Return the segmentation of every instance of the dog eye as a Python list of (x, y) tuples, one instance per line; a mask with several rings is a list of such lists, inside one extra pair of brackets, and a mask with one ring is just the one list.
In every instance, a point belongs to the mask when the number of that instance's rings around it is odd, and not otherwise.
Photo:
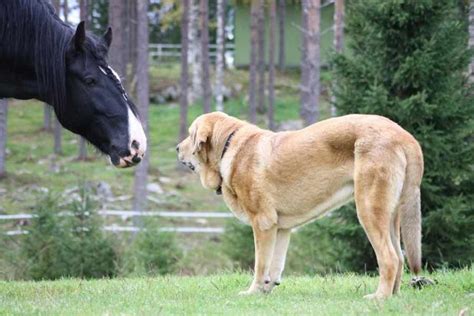
[(94, 86), (96, 84), (96, 80), (94, 78), (88, 77), (87, 79), (86, 77), (84, 81), (86, 85), (90, 86)]

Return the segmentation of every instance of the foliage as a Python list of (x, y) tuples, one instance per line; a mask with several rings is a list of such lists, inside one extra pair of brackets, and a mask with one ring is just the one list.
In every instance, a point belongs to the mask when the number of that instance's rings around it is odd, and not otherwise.
[[(469, 265), (474, 258), (474, 229), (474, 191), (473, 162), (474, 144), (472, 140), (474, 105), (470, 86), (465, 77), (470, 56), (467, 46), (467, 30), (465, 10), (459, 10), (457, 2), (445, 0), (439, 1), (423, 0), (411, 2), (393, 0), (385, 1), (367, 1), (357, 0), (349, 2), (346, 25), (349, 36), (349, 54), (336, 56), (334, 63), (337, 83), (337, 106), (339, 113), (375, 113), (389, 117), (413, 134), (421, 144), (424, 152), (425, 172), (422, 187), (423, 239), (423, 255), (428, 266), (437, 267), (446, 264), (453, 266)], [(331, 220), (345, 223), (338, 232), (335, 240), (346, 240), (347, 246), (340, 248), (340, 252), (355, 258), (351, 262), (342, 257), (343, 264), (361, 270), (354, 262), (366, 262), (372, 251), (366, 242), (364, 251), (360, 251), (363, 232), (352, 213), (338, 210)], [(335, 224), (329, 219), (328, 225)]]
[(35, 217), (31, 220), (31, 225), (27, 227), (28, 234), (22, 239), (21, 250), (21, 256), (17, 260), (25, 260), (27, 264), (24, 277), (36, 280), (45, 279), (57, 279), (63, 277), (73, 277), (88, 278), (109, 277), (115, 275), (115, 255), (111, 241), (103, 235), (98, 217), (94, 212), (93, 206), (86, 189), (82, 189), (79, 200), (72, 204), (73, 212), (72, 216), (58, 213), (58, 198), (48, 194), (37, 206), (33, 213)]
[(114, 244), (111, 239), (105, 236), (102, 230), (102, 220), (95, 212), (97, 205), (92, 199), (90, 189), (83, 185), (80, 189), (80, 198), (72, 203), (73, 216), (67, 218), (66, 229), (71, 233), (70, 238), (69, 253), (70, 275), (83, 278), (91, 278), (110, 277), (116, 275), (116, 266), (117, 256), (114, 249)]
[(246, 270), (253, 268), (254, 262), (254, 246), (253, 235), (251, 226), (246, 225), (236, 220), (232, 220), (227, 223), (225, 227), (225, 233), (223, 237), (223, 251), (234, 263), (236, 267)]
[(218, 274), (208, 277), (168, 276), (153, 278), (113, 279), (84, 281), (80, 280), (61, 280), (53, 282), (0, 282), (0, 314), (5, 315), (152, 315), (156, 314), (173, 315), (269, 315), (274, 314), (291, 315), (467, 315), (474, 307), (472, 292), (474, 285), (474, 269), (467, 269), (459, 271), (440, 271), (430, 276), (438, 281), (438, 285), (420, 290), (408, 287), (408, 276), (403, 277), (401, 294), (383, 302), (376, 302), (363, 299), (363, 295), (370, 293), (376, 289), (378, 278), (351, 274), (310, 277), (288, 277), (269, 295), (242, 296), (237, 294), (250, 284), (251, 274)]
[(178, 263), (182, 256), (182, 251), (177, 244), (174, 233), (170, 232), (162, 232), (156, 221), (148, 221), (144, 227), (145, 229), (137, 234), (130, 249), (125, 255), (125, 270), (129, 273), (139, 275), (149, 275), (153, 276), (173, 273), (177, 271)]

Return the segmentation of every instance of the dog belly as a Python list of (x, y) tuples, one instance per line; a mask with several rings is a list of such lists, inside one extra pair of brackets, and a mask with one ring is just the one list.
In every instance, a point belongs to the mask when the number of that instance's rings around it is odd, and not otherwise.
[(344, 205), (353, 200), (353, 196), (354, 188), (352, 184), (350, 185), (346, 185), (341, 188), (334, 193), (327, 199), (306, 212), (301, 212), (301, 210), (296, 210), (293, 212), (289, 212), (279, 213), (278, 218), (278, 224), (279, 228), (287, 229), (292, 228), (303, 225), (316, 219), (327, 213)]

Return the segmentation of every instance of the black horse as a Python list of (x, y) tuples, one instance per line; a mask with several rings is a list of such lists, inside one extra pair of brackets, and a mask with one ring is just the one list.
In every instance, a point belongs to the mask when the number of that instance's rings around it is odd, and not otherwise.
[(112, 32), (110, 27), (101, 39), (86, 32), (82, 21), (75, 30), (61, 21), (55, 13), (53, 7), (44, 0), (0, 0), (0, 98), (38, 99), (52, 105), (59, 120), (64, 127), (77, 134), (81, 135), (103, 152), (109, 156), (112, 163), (118, 167), (128, 167), (140, 162), (146, 150), (147, 142), (143, 128), (139, 120), (136, 107), (129, 99), (117, 75), (107, 63), (107, 52), (112, 40)]

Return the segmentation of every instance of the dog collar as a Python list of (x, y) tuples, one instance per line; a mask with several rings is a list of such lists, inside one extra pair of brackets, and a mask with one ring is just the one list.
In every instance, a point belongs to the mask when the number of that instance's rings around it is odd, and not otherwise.
[[(238, 130), (234, 130), (228, 137), (225, 143), (221, 156), (221, 161), (224, 156), (224, 155), (228, 149), (229, 148), (232, 137), (234, 136), (237, 131)], [(222, 195), (222, 187), (220, 184), (219, 186), (216, 190), (216, 194), (218, 195)]]
[(230, 142), (232, 138), (235, 134), (237, 131), (238, 130), (234, 130), (228, 137), (226, 141), (221, 155), (221, 160), (228, 149), (229, 145), (230, 147)]

